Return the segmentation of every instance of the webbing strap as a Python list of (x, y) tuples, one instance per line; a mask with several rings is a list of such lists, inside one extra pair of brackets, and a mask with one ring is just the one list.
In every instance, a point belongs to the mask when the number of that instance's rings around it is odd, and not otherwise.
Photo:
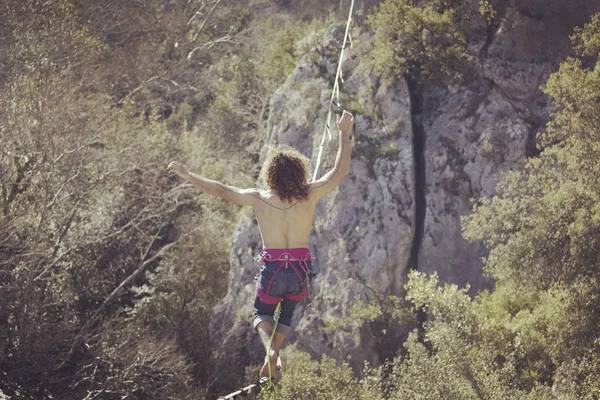
[[(256, 279), (256, 292), (261, 301), (266, 304), (277, 304), (284, 298), (297, 301), (304, 301), (304, 307), (307, 308), (312, 306), (312, 302), (306, 300), (310, 297), (310, 281), (313, 275), (305, 260), (297, 260), (300, 269), (305, 275), (303, 279), (291, 260), (285, 260), (280, 265), (275, 272), (270, 281), (265, 291), (259, 285), (258, 279)], [(283, 266), (289, 266), (290, 266), (304, 286), (304, 288), (301, 294), (297, 295), (284, 294), (283, 297), (274, 297), (269, 294), (272, 284), (276, 277), (279, 273)]]
[(326, 138), (332, 139), (330, 128), (330, 123), (332, 111), (332, 106), (335, 99), (339, 105), (339, 80), (343, 82), (341, 70), (344, 52), (349, 35), (349, 31), (354, 5), (354, 0), (352, 0), (346, 26), (342, 47), (340, 54), (337, 70), (331, 97), (328, 107), (328, 112), (322, 139), (320, 145), (316, 165), (312, 179), (313, 183), (316, 180), (321, 160), (323, 150)]

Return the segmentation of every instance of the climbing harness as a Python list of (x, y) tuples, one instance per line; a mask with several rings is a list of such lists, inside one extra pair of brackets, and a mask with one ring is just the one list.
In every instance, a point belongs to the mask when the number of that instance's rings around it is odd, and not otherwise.
[(343, 83), (342, 69), (341, 68), (346, 45), (348, 38), (350, 41), (350, 47), (352, 44), (352, 40), (349, 33), (349, 30), (353, 12), (354, 0), (352, 0), (346, 26), (344, 37), (337, 68), (335, 79), (330, 101), (328, 107), (328, 112), (322, 138), (320, 145), (316, 164), (313, 176), (312, 181), (316, 181), (326, 137), (330, 140), (333, 138), (330, 130), (330, 123), (333, 105), (339, 108), (339, 82)]
[[(303, 302), (304, 308), (308, 308), (312, 306), (312, 302), (310, 299), (310, 284), (316, 275), (307, 263), (317, 258), (312, 255), (308, 249), (302, 248), (295, 249), (280, 249), (266, 250), (257, 256), (255, 260), (262, 264), (266, 262), (281, 261), (281, 263), (273, 275), (265, 291), (259, 285), (257, 273), (255, 278), (257, 295), (264, 304), (279, 304), (283, 298)], [(292, 269), (302, 283), (303, 288), (302, 293), (294, 295), (290, 294), (285, 294), (281, 297), (274, 297), (269, 294), (270, 289), (276, 277), (284, 267)], [(304, 273), (304, 279), (294, 264), (297, 261), (299, 269)]]

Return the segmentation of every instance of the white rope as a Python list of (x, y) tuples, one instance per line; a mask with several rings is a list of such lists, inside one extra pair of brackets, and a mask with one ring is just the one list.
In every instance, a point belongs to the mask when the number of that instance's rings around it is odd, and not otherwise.
[(347, 40), (349, 36), (349, 31), (354, 5), (354, 0), (352, 0), (349, 13), (345, 32), (337, 69), (331, 97), (328, 108), (328, 113), (318, 154), (317, 161), (312, 179), (313, 183), (316, 180), (321, 160), (326, 138), (330, 140), (333, 138), (330, 130), (330, 123), (332, 111), (332, 107), (334, 100), (334, 98), (339, 105), (339, 82), (342, 81), (341, 72), (342, 63)]

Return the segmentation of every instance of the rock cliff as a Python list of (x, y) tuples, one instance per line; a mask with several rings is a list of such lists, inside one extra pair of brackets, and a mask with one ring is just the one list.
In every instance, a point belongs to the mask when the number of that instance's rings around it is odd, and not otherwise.
[[(402, 293), (407, 271), (411, 267), (428, 272), (437, 271), (442, 281), (471, 285), (473, 293), (491, 285), (481, 270), (485, 249), (481, 243), (467, 243), (461, 236), (460, 217), (469, 212), (471, 199), (491, 196), (502, 171), (521, 167), (527, 156), (535, 155), (535, 133), (546, 123), (548, 110), (545, 97), (538, 88), (569, 51), (568, 34), (574, 25), (585, 22), (585, 16), (596, 10), (589, 4), (570, 19), (551, 25), (547, 20), (556, 16), (535, 3), (529, 7), (507, 3), (499, 8), (498, 25), (483, 29), (471, 39), (469, 48), (481, 64), (468, 80), (459, 83), (440, 80), (428, 83), (417, 90), (412, 83), (401, 80), (389, 82), (373, 73), (365, 57), (359, 57), (360, 50), (348, 50), (344, 65), (343, 101), (356, 115), (351, 171), (342, 184), (318, 205), (310, 246), (317, 257), (315, 268), (318, 275), (314, 285), (314, 308), (303, 310), (300, 306), (295, 316), (295, 328), (289, 339), (313, 354), (327, 354), (338, 359), (350, 359), (351, 365), (361, 367), (364, 361), (379, 363), (373, 332), (367, 326), (356, 332), (328, 334), (321, 329), (329, 318), (343, 318), (357, 299), (368, 299), (372, 289), (384, 296)], [(315, 161), (321, 137), (344, 27), (334, 26), (323, 37), (311, 38), (318, 43), (312, 52), (303, 57), (295, 70), (271, 98), (268, 128), (270, 142), (291, 144)], [(233, 239), (229, 291), (213, 316), (214, 345), (222, 344), (222, 359), (229, 372), (240, 375), (249, 361), (260, 363), (263, 350), (250, 325), (254, 292), (253, 256), (260, 252), (261, 242), (256, 222), (250, 216), (242, 221)], [(320, 174), (332, 167), (338, 142), (333, 140), (326, 145)], [(366, 34), (357, 41), (368, 44), (371, 39)]]

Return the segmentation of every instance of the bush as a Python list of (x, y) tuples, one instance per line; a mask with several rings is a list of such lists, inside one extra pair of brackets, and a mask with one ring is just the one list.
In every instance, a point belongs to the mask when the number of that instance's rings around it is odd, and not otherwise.
[(260, 398), (266, 400), (304, 399), (309, 400), (325, 399), (330, 400), (356, 400), (379, 397), (371, 397), (368, 391), (360, 383), (347, 363), (338, 363), (334, 360), (326, 356), (317, 361), (312, 360), (308, 354), (291, 347), (282, 351), (282, 357), (284, 361), (284, 372), (280, 381), (273, 392), (262, 392)]

